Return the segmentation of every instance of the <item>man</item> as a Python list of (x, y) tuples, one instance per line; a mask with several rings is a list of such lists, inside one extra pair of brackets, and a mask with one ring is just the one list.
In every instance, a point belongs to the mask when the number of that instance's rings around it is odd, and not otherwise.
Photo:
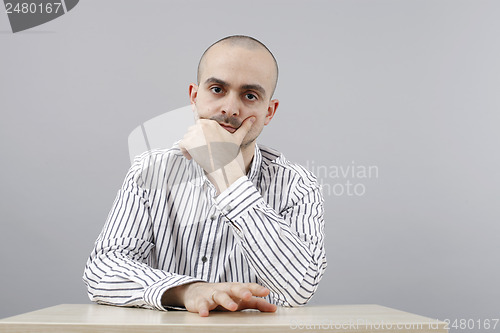
[(202, 56), (198, 69), (198, 84), (189, 85), (189, 94), (196, 122), (187, 132), (183, 139), (171, 149), (146, 152), (135, 159), (87, 263), (83, 278), (88, 288), (89, 297), (98, 303), (159, 309), (182, 308), (206, 317), (211, 310), (240, 310), (250, 308), (268, 312), (276, 311), (276, 306), (297, 306), (305, 304), (313, 295), (326, 267), (324, 244), (323, 199), (315, 177), (301, 166), (290, 163), (278, 151), (256, 144), (256, 139), (275, 114), (280, 101), (272, 98), (278, 78), (278, 67), (273, 55), (262, 43), (248, 36), (229, 36), (211, 45)]

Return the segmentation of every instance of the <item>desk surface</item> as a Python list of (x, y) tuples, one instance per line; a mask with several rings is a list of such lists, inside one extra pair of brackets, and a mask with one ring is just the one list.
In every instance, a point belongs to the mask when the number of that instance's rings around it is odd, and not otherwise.
[(227, 312), (210, 312), (209, 317), (200, 317), (196, 314), (183, 311), (173, 311), (165, 312), (134, 308), (124, 308), (91, 304), (64, 304), (0, 320), (0, 332), (114, 332), (302, 332), (372, 332), (377, 333), (392, 332), (429, 332), (436, 333), (447, 332), (444, 322), (378, 305), (349, 305), (309, 306), (297, 308), (279, 308), (276, 313), (262, 313), (257, 311)]

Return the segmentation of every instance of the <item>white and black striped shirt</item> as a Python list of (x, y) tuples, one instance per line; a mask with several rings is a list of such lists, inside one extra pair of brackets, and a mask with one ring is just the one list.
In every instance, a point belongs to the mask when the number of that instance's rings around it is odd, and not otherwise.
[(135, 306), (165, 310), (161, 303), (162, 294), (170, 288), (194, 281), (221, 282), (251, 282), (258, 283), (270, 289), (269, 301), (280, 306), (296, 306), (305, 304), (313, 295), (326, 267), (324, 243), (323, 198), (315, 176), (301, 166), (289, 162), (277, 151), (257, 145), (249, 174), (239, 179), (217, 197), (215, 187), (207, 179), (202, 169), (195, 161), (185, 159), (177, 146), (170, 149), (149, 151), (136, 158), (118, 194), (85, 268), (83, 279), (87, 286), (90, 299), (99, 303), (123, 306)]

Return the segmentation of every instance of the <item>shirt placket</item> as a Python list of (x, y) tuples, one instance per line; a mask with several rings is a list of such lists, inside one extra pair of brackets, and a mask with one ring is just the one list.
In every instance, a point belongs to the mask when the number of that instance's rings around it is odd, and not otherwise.
[(213, 199), (215, 195), (215, 189), (212, 184), (205, 184), (208, 188), (207, 194), (209, 198), (207, 198), (210, 203), (210, 207), (203, 228), (199, 246), (199, 252), (196, 269), (196, 276), (202, 280), (209, 281), (213, 263), (214, 243), (217, 238), (217, 234), (219, 229), (220, 217)]

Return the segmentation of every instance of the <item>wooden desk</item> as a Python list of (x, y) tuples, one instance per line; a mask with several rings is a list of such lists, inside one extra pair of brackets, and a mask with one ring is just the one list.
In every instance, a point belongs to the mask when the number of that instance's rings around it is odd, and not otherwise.
[(134, 308), (124, 308), (91, 304), (64, 304), (0, 320), (0, 332), (47, 332), (54, 333), (63, 332), (67, 333), (76, 332), (229, 332), (368, 332), (376, 333), (393, 332), (429, 332), (436, 333), (447, 332), (444, 322), (378, 305), (349, 305), (309, 306), (298, 308), (279, 308), (276, 313), (262, 313), (257, 311), (229, 312), (211, 312), (209, 317), (202, 318), (196, 314), (183, 311), (174, 311), (164, 312)]

